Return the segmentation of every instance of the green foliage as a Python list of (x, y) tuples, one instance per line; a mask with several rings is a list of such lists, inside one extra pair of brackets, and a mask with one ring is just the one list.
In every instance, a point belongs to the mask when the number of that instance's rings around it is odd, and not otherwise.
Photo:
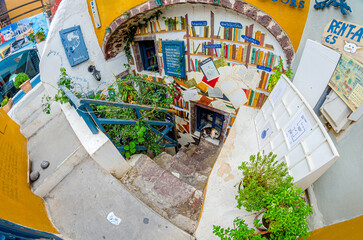
[[(271, 152), (267, 155), (263, 152), (262, 154), (252, 155), (249, 162), (243, 162), (238, 169), (243, 171), (243, 178), (239, 185), (244, 187), (238, 190), (236, 198), (238, 204), (237, 208), (245, 207), (248, 212), (265, 210), (263, 217), (269, 225), (267, 230), (270, 234), (270, 239), (287, 240), (291, 240), (308, 236), (308, 225), (306, 219), (312, 212), (312, 207), (307, 204), (304, 200), (302, 190), (295, 185), (292, 177), (288, 175), (288, 170), (284, 162), (280, 163), (276, 162), (276, 156)], [(262, 225), (257, 220), (254, 225)]]
[(278, 81), (283, 73), (290, 79), (291, 79), (293, 74), (291, 69), (284, 71), (283, 64), (283, 60), (279, 58), (278, 65), (274, 67), (274, 74), (271, 75), (270, 78), (268, 85), (268, 90), (270, 91), (274, 90), (273, 89), (276, 85)]
[(288, 175), (288, 170), (285, 162), (278, 163), (276, 160), (276, 156), (271, 152), (267, 155), (263, 152), (262, 154), (252, 155), (250, 157), (250, 161), (243, 162), (238, 168), (243, 174), (243, 178), (240, 183), (240, 188), (236, 197), (238, 203), (237, 207), (240, 208), (244, 206), (247, 211), (259, 211), (267, 206), (264, 200), (265, 200), (267, 196), (272, 195), (280, 191), (280, 188), (287, 186), (291, 186), (292, 177)]
[(218, 226), (213, 225), (213, 232), (216, 236), (220, 237), (221, 240), (255, 240), (264, 239), (261, 235), (257, 234), (253, 228), (249, 228), (247, 224), (246, 224), (244, 220), (237, 217), (234, 221), (234, 228), (222, 228)]
[(14, 85), (18, 90), (20, 86), (20, 85), (24, 83), (25, 81), (29, 80), (29, 76), (25, 73), (21, 73), (17, 74), (15, 78)]
[[(147, 153), (155, 156), (163, 152), (159, 145), (164, 143), (157, 134), (150, 130), (144, 120), (148, 120), (165, 121), (165, 113), (157, 111), (140, 111), (143, 118), (138, 117), (134, 109), (128, 108), (122, 108), (118, 107), (93, 105), (93, 109), (97, 117), (102, 118), (137, 120), (137, 125), (103, 125), (112, 142), (119, 146), (124, 146), (125, 150), (123, 153), (126, 158), (130, 157), (133, 153), (139, 153), (144, 151), (136, 150), (136, 146), (145, 146), (147, 149)], [(171, 84), (166, 85), (146, 80), (146, 76), (135, 76), (130, 74), (124, 79), (117, 79), (115, 83), (109, 87), (108, 94), (96, 94), (93, 98), (121, 102), (127, 102), (161, 108), (169, 108), (173, 101), (173, 97), (178, 93), (175, 87)], [(165, 126), (152, 126), (161, 133)]]
[(131, 131), (125, 131), (125, 129), (124, 128), (122, 132), (121, 130), (121, 137), (127, 141), (129, 142), (124, 146), (125, 151), (124, 152), (124, 157), (129, 158), (132, 154), (136, 153), (136, 146), (138, 145), (142, 145), (145, 141), (146, 128), (144, 123), (142, 122), (144, 121), (138, 121), (137, 125), (132, 126)]
[(57, 93), (54, 97), (55, 98), (52, 98), (49, 96), (44, 95), (42, 98), (42, 111), (47, 114), (50, 114), (51, 108), (50, 109), (51, 104), (51, 100), (52, 101), (60, 102), (62, 104), (68, 102), (69, 102), (69, 100), (65, 93), (60, 89), (61, 84), (62, 85), (66, 87), (67, 89), (71, 90), (73, 89), (72, 80), (68, 75), (65, 68), (60, 68), (60, 76), (58, 84)]
[(290, 187), (285, 186), (280, 192), (273, 194), (267, 196), (265, 200), (267, 204), (266, 211), (263, 216), (269, 224), (268, 230), (271, 234), (271, 239), (288, 240), (294, 240), (298, 238), (306, 237), (310, 235), (308, 232), (309, 228), (306, 219), (312, 212), (312, 207), (308, 205), (305, 201), (303, 197), (303, 191), (295, 185), (292, 182)]
[(36, 36), (39, 41), (40, 42), (45, 41), (46, 38), (45, 33), (43, 28), (42, 28), (35, 33), (36, 34), (32, 33), (29, 35), (30, 41), (33, 41), (31, 42), (36, 43), (36, 39), (35, 38)]
[(1, 107), (5, 106), (9, 101), (9, 98), (6, 96), (1, 103)]

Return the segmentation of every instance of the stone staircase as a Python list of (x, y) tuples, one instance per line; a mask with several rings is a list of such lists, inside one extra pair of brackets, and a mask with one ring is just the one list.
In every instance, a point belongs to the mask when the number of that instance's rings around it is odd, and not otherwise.
[(153, 159), (143, 154), (133, 155), (129, 162), (133, 168), (121, 178), (122, 183), (138, 198), (158, 213), (180, 228), (191, 234), (195, 231), (199, 217), (203, 200), (203, 191), (207, 183), (208, 177), (213, 165), (219, 154), (220, 148), (203, 140), (197, 145), (191, 144), (186, 148), (181, 148), (177, 154), (172, 156), (165, 152)]

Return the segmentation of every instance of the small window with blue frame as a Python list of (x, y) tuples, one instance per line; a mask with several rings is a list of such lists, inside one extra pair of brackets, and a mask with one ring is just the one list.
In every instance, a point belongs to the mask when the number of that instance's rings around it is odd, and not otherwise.
[(154, 41), (150, 40), (151, 41), (140, 41), (139, 44), (141, 57), (142, 59), (143, 69), (147, 71), (158, 71), (157, 55), (156, 54)]

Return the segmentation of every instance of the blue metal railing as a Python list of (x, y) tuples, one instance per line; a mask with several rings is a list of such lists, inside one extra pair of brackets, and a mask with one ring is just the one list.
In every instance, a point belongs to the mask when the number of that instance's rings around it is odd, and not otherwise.
[[(59, 86), (66, 95), (70, 101), (71, 105), (74, 106), (77, 112), (84, 120), (92, 132), (93, 134), (97, 134), (100, 130), (104, 133), (112, 140), (105, 130), (102, 125), (110, 124), (111, 125), (135, 125), (139, 122), (135, 120), (122, 119), (118, 119), (98, 118), (95, 114), (90, 105), (108, 106), (115, 107), (130, 108), (135, 110), (138, 119), (143, 119), (146, 124), (146, 128), (155, 133), (159, 136), (157, 143), (160, 143), (164, 139), (170, 143), (158, 144), (162, 148), (173, 147), (178, 148), (178, 144), (176, 135), (175, 120), (175, 110), (147, 106), (145, 105), (132, 104), (91, 99), (80, 99), (75, 96), (71, 91), (64, 86)], [(163, 121), (145, 120), (140, 111), (141, 110), (163, 112), (171, 115), (173, 122)], [(161, 132), (152, 126), (165, 126), (165, 129)], [(136, 146), (136, 150), (147, 150), (146, 146)], [(119, 151), (124, 151), (124, 146), (117, 146), (114, 142), (114, 144)], [(168, 133), (173, 132), (173, 138), (169, 137)]]

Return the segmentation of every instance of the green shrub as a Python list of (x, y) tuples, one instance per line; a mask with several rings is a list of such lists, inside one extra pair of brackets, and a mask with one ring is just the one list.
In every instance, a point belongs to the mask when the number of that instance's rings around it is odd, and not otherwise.
[(308, 232), (309, 228), (306, 219), (312, 212), (312, 207), (308, 205), (305, 201), (303, 197), (304, 194), (302, 190), (295, 185), (290, 186), (283, 189), (279, 192), (274, 194), (268, 195), (265, 200), (267, 206), (263, 216), (266, 220), (269, 225), (267, 230), (271, 235), (272, 239), (286, 240), (299, 239), (303, 237), (310, 235)]
[(5, 106), (9, 101), (9, 98), (6, 96), (1, 103), (1, 107)]
[(259, 211), (265, 208), (266, 204), (265, 200), (267, 196), (274, 194), (280, 191), (280, 189), (286, 186), (290, 187), (293, 185), (292, 178), (288, 173), (288, 170), (285, 162), (278, 163), (276, 160), (276, 156), (271, 152), (267, 155), (263, 152), (262, 154), (252, 155), (250, 157), (250, 161), (245, 161), (238, 168), (243, 174), (240, 184), (240, 188), (236, 197), (238, 203), (237, 208), (245, 207), (247, 211)]
[(26, 81), (29, 80), (29, 76), (25, 73), (20, 73), (18, 74), (17, 74), (15, 78), (14, 85), (18, 90), (20, 86), (20, 85)]
[(222, 228), (218, 226), (213, 225), (213, 232), (216, 236), (220, 237), (221, 240), (255, 240), (264, 239), (262, 236), (257, 234), (253, 228), (249, 228), (247, 224), (246, 224), (244, 220), (237, 217), (234, 221), (234, 228)]

